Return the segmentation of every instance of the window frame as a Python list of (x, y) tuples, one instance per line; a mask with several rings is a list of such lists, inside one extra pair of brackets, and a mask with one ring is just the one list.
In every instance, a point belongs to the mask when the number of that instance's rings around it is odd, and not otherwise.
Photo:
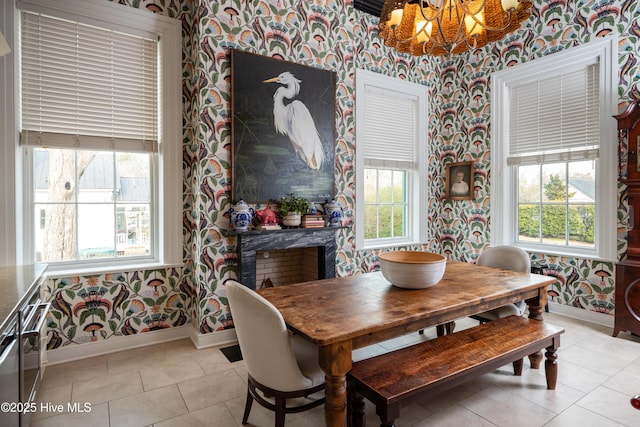
[[(428, 92), (426, 86), (387, 76), (367, 70), (356, 69), (356, 177), (355, 244), (357, 250), (424, 244), (427, 240), (427, 203), (428, 199), (427, 180), (427, 146), (426, 141), (428, 133), (427, 116), (427, 98)], [(364, 149), (364, 132), (357, 131), (364, 128), (364, 92), (367, 87), (374, 87), (386, 91), (392, 91), (413, 98), (417, 98), (415, 159), (416, 169), (411, 169), (377, 166), (365, 166)], [(406, 170), (407, 191), (407, 235), (399, 238), (364, 239), (364, 169), (393, 170)]]
[[(607, 260), (617, 260), (617, 201), (616, 124), (613, 118), (617, 111), (617, 78), (618, 74), (617, 53), (617, 36), (611, 36), (496, 72), (492, 76), (491, 100), (492, 110), (491, 126), (493, 130), (491, 138), (492, 201), (491, 206), (491, 245), (515, 245), (531, 252), (578, 257), (597, 258)], [(507, 161), (509, 138), (508, 116), (509, 108), (509, 91), (507, 86), (509, 82), (527, 78), (544, 79), (578, 63), (587, 63), (596, 59), (599, 63), (600, 129), (599, 157), (596, 161), (596, 225), (595, 246), (593, 250), (571, 246), (567, 247), (545, 244), (532, 244), (518, 241), (517, 218), (518, 192), (518, 178), (517, 165), (509, 166)], [(546, 163), (557, 163), (552, 160)]]
[(0, 223), (9, 228), (14, 226), (15, 246), (7, 244), (0, 250), (0, 260), (9, 263), (29, 264), (34, 262), (34, 226), (33, 197), (30, 168), (26, 166), (30, 157), (26, 152), (27, 148), (18, 146), (19, 130), (19, 105), (20, 101), (18, 49), (20, 9), (46, 14), (137, 35), (140, 30), (157, 34), (159, 38), (159, 110), (158, 117), (160, 142), (158, 154), (151, 154), (152, 168), (157, 171), (157, 179), (151, 182), (156, 224), (156, 233), (154, 257), (147, 259), (115, 259), (98, 262), (77, 261), (49, 266), (48, 271), (75, 274), (93, 272), (121, 271), (130, 268), (151, 268), (183, 265), (182, 214), (182, 146), (181, 59), (181, 21), (143, 10), (95, 0), (59, 0), (52, 2), (45, 0), (19, 0), (5, 3), (3, 12), (7, 12), (13, 19), (0, 21), (2, 34), (8, 34), (13, 52), (0, 60), (13, 71), (3, 79), (3, 90), (12, 96), (4, 104), (14, 112), (12, 117), (7, 117), (4, 124), (8, 127), (2, 142), (3, 149), (10, 154), (4, 162), (7, 167), (11, 162), (11, 170), (6, 174), (13, 187), (13, 197), (6, 199), (15, 201), (13, 209), (0, 212)]

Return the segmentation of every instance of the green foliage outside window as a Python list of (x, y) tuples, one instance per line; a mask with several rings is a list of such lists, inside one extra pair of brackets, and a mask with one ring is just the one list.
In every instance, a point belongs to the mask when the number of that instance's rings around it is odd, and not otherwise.
[[(365, 230), (364, 235), (365, 239), (392, 238), (406, 235), (405, 213), (406, 209), (405, 185), (405, 175), (403, 171), (380, 170), (368, 169), (365, 175), (366, 179), (365, 188), (365, 213), (364, 224)], [(376, 180), (376, 171), (378, 175)]]
[(518, 207), (518, 226), (519, 236), (535, 240), (539, 242), (550, 243), (554, 241), (572, 244), (594, 245), (595, 241), (595, 205), (591, 203), (580, 204), (568, 202), (576, 195), (575, 191), (569, 193), (566, 181), (558, 174), (551, 174), (547, 182), (543, 184), (544, 198), (545, 202), (541, 203), (536, 202), (534, 187), (529, 196), (521, 191), (522, 200), (527, 200), (531, 203), (521, 203)]
[(567, 186), (558, 174), (552, 174), (550, 177), (548, 182), (544, 184), (544, 190), (545, 196), (548, 200), (553, 201), (563, 201), (567, 198), (571, 198), (577, 193), (571, 192), (567, 195)]
[[(518, 215), (519, 232), (520, 236), (530, 237), (537, 239), (559, 239), (564, 240), (567, 234), (566, 229), (568, 223), (569, 240), (592, 244), (595, 242), (595, 205), (570, 205), (568, 208), (568, 221), (565, 215), (565, 205), (544, 205), (541, 207), (538, 205), (520, 205)], [(542, 208), (542, 216), (539, 214)], [(542, 218), (542, 225), (539, 224)]]

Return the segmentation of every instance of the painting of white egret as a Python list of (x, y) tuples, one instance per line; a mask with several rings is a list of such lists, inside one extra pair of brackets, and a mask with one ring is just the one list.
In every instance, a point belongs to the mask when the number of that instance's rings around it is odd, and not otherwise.
[(334, 189), (335, 122), (335, 72), (237, 50), (231, 50), (232, 122), (232, 199), (236, 201), (242, 199), (248, 202), (267, 202), (291, 194), (316, 202), (322, 202), (333, 197)]

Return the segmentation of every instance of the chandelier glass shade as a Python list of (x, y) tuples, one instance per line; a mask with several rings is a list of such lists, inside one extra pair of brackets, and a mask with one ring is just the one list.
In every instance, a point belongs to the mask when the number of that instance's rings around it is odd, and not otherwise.
[(439, 56), (447, 54), (459, 54), (470, 49), (480, 48), (491, 42), (501, 40), (507, 34), (519, 28), (522, 22), (530, 16), (531, 1), (523, 0), (385, 0), (380, 17), (379, 34), (386, 46), (392, 47), (401, 52), (418, 56), (423, 55)]

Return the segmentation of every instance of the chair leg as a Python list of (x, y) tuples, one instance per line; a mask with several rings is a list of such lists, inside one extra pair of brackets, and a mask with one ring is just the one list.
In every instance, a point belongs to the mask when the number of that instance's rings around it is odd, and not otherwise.
[(441, 324), (436, 326), (437, 336), (440, 337), (445, 335), (449, 335), (453, 333), (455, 326), (455, 322), (451, 321), (444, 324)]
[(364, 410), (365, 408), (364, 397), (359, 393), (355, 387), (348, 392), (348, 396), (347, 427), (365, 427), (365, 414)]
[(456, 325), (454, 321), (450, 321), (452, 322), (448, 322), (445, 324), (446, 334), (449, 335), (453, 333)]
[(242, 425), (247, 424), (253, 401), (253, 397), (251, 393), (251, 387), (252, 387), (250, 383), (248, 383), (247, 392), (246, 403), (242, 421)]
[(284, 427), (285, 417), (286, 398), (283, 397), (280, 393), (276, 393), (275, 398), (275, 427)]

